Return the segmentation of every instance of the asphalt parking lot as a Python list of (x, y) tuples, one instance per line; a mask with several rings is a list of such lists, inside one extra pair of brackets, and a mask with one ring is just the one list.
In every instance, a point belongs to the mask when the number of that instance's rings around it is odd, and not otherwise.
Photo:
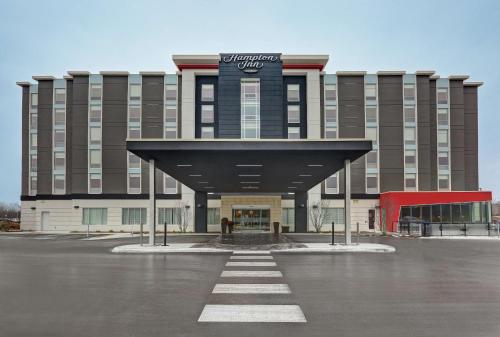
[[(110, 240), (82, 241), (79, 235), (25, 235), (1, 234), (0, 242), (0, 336), (132, 336), (136, 337), (169, 336), (370, 336), (466, 337), (500, 336), (500, 241), (395, 239), (375, 237), (361, 240), (388, 244), (398, 248), (394, 254), (270, 254), (271, 265), (227, 264), (234, 258), (227, 254), (185, 254), (157, 255), (111, 254), (110, 249), (117, 245), (135, 242), (137, 238)], [(306, 322), (233, 323), (223, 322), (228, 314), (216, 312), (214, 322), (198, 322), (206, 308), (223, 305), (236, 308), (259, 304), (291, 306), (303, 312)], [(214, 286), (224, 284), (232, 290), (239, 283), (250, 285), (279, 283), (285, 291), (281, 294), (243, 293), (212, 293)], [(279, 280), (268, 278), (254, 278), (248, 275), (239, 278), (221, 277), (223, 271), (260, 273), (267, 271), (282, 272)], [(169, 237), (170, 241), (203, 242), (210, 236)], [(297, 241), (312, 240), (306, 236), (294, 236)], [(328, 235), (314, 239), (329, 241)], [(254, 260), (249, 256), (243, 262)]]

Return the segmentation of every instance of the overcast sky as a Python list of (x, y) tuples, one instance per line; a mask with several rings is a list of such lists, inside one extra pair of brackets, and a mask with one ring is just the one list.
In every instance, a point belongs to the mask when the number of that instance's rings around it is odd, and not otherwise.
[(500, 2), (490, 1), (313, 1), (257, 1), (187, 1), (125, 1), (13, 1), (0, 0), (0, 201), (19, 201), (21, 170), (21, 90), (14, 82), (30, 80), (32, 75), (50, 75), (61, 77), (69, 70), (87, 70), (93, 72), (104, 70), (126, 70), (132, 72), (148, 70), (176, 71), (170, 59), (172, 54), (192, 53), (197, 54), (228, 52), (265, 52), (330, 54), (330, 60), (325, 70), (332, 73), (338, 70), (365, 70), (372, 73), (381, 70), (435, 70), (439, 75), (468, 74), (471, 80), (486, 82), (479, 92), (479, 106), (480, 188), (494, 191), (495, 198), (500, 199), (500, 130), (499, 96), (500, 92)]

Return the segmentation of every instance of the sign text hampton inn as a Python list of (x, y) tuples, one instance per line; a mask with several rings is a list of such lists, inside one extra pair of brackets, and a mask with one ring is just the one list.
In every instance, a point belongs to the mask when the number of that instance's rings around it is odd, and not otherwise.
[(248, 73), (255, 73), (263, 67), (265, 62), (275, 62), (279, 61), (279, 56), (275, 55), (256, 54), (250, 55), (231, 54), (227, 54), (222, 56), (222, 61), (226, 63), (236, 63), (237, 68), (242, 71)]

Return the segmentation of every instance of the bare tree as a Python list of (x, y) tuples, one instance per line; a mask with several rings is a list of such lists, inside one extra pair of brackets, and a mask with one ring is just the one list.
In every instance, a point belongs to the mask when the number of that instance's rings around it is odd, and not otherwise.
[(179, 201), (176, 206), (175, 211), (175, 215), (176, 223), (178, 224), (179, 230), (180, 232), (185, 233), (191, 221), (192, 214), (191, 211), (189, 204)]
[(309, 208), (309, 216), (310, 220), (313, 225), (314, 228), (317, 233), (321, 232), (324, 222), (327, 210), (329, 206), (329, 201), (327, 200), (321, 200), (311, 204)]
[(12, 220), (13, 221), (18, 221), (20, 217), (20, 208), (19, 204), (15, 203), (11, 203), (9, 204), (4, 202), (0, 202), (0, 219)]

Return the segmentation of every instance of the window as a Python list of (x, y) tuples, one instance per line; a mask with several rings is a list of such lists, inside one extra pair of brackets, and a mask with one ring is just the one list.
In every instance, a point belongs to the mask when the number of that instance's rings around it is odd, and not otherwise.
[(54, 125), (57, 126), (64, 126), (65, 124), (65, 109), (55, 108), (54, 111)]
[(370, 151), (370, 152), (366, 154), (366, 162), (367, 168), (372, 168), (376, 169), (378, 167), (377, 152), (378, 151)]
[(54, 147), (59, 148), (63, 148), (65, 145), (65, 131), (63, 130), (54, 130)]
[[(165, 100), (168, 101), (173, 101), (177, 102), (177, 85), (165, 85)], [(167, 103), (168, 105), (168, 102)]]
[(326, 179), (325, 182), (325, 192), (328, 194), (337, 194), (338, 192), (338, 176), (339, 175), (335, 174)]
[(31, 158), (30, 161), (30, 171), (33, 172), (37, 172), (37, 155), (31, 155), (30, 158)]
[(369, 127), (365, 129), (366, 137), (366, 138), (373, 141), (376, 145), (378, 140), (377, 137), (377, 128), (375, 127)]
[(54, 189), (53, 192), (55, 194), (63, 194), (65, 191), (65, 179), (64, 174), (54, 174), (53, 179), (54, 179), (53, 184)]
[(32, 93), (31, 96), (31, 106), (33, 107), (37, 107), (38, 105), (38, 94), (36, 93)]
[(288, 123), (300, 123), (300, 106), (298, 105), (288, 105)]
[(415, 145), (416, 143), (416, 137), (415, 128), (411, 127), (406, 127), (404, 130), (404, 134), (405, 144), (408, 145)]
[(440, 108), (439, 110), (438, 108), (438, 125), (441, 126), (448, 126), (448, 109), (444, 108)]
[(377, 123), (377, 108), (373, 106), (372, 107), (368, 106), (366, 108), (366, 122), (369, 123)]
[(101, 133), (101, 129), (100, 127), (92, 126), (89, 129), (90, 146), (91, 145), (100, 145), (102, 136)]
[(207, 223), (213, 225), (220, 224), (220, 209), (218, 208), (208, 208), (207, 211)]
[(374, 101), (377, 99), (376, 84), (366, 84), (365, 87), (365, 96), (367, 101)]
[(408, 190), (416, 190), (416, 174), (412, 173), (410, 174), (405, 174), (405, 189)]
[(337, 120), (337, 111), (336, 106), (329, 106), (325, 107), (325, 126), (329, 127), (336, 126)]
[(438, 146), (439, 147), (448, 147), (448, 131), (446, 130), (438, 130), (437, 138)]
[(250, 79), (246, 78), (241, 80), (241, 135), (243, 139), (256, 139), (260, 138), (260, 79)]
[(128, 137), (131, 139), (140, 139), (141, 137), (141, 131), (140, 127), (129, 127)]
[(290, 102), (299, 102), (300, 100), (300, 85), (296, 84), (288, 84), (287, 87), (287, 101)]
[(100, 169), (101, 167), (101, 151), (99, 150), (90, 150), (89, 153), (89, 167), (92, 169)]
[(31, 138), (30, 143), (31, 150), (36, 150), (37, 148), (37, 134), (31, 134)]
[(128, 177), (129, 185), (129, 193), (133, 193), (138, 194), (136, 193), (141, 193), (141, 174), (139, 173), (129, 173)]
[(177, 182), (175, 179), (170, 176), (166, 174), (164, 174), (164, 194), (176, 194), (177, 192)]
[(145, 224), (147, 221), (147, 212), (146, 208), (122, 208), (122, 224), (124, 225)]
[(165, 224), (169, 225), (178, 224), (181, 214), (181, 209), (179, 208), (159, 208), (158, 211), (158, 223), (161, 224)]
[(128, 153), (128, 158), (129, 164), (128, 168), (131, 169), (140, 169), (141, 167), (141, 158), (132, 153)]
[(85, 225), (106, 225), (107, 223), (107, 208), (83, 208), (83, 213), (82, 224)]
[(201, 138), (204, 139), (213, 139), (214, 137), (214, 127), (210, 126), (205, 126), (201, 128)]
[(288, 127), (288, 139), (300, 139), (300, 128), (298, 127)]
[(337, 128), (332, 128), (330, 127), (325, 129), (325, 138), (328, 139), (333, 139), (337, 138)]
[(92, 173), (90, 174), (89, 175), (89, 193), (101, 193), (101, 174)]
[(442, 151), (441, 150), (438, 154), (438, 160), (439, 170), (448, 170), (449, 168), (449, 156), (448, 152)]
[(366, 192), (369, 193), (378, 193), (378, 175), (376, 174), (367, 174), (366, 177)]
[(437, 98), (438, 104), (448, 104), (448, 88), (438, 88), (437, 91)]
[(139, 106), (129, 106), (129, 123), (140, 123), (141, 121), (141, 107)]
[(102, 96), (102, 85), (100, 84), (90, 84), (89, 92), (89, 96), (91, 101), (100, 101)]
[(66, 89), (62, 88), (56, 88), (55, 91), (54, 98), (55, 104), (65, 104), (66, 102)]
[(331, 84), (329, 85), (325, 85), (325, 98), (326, 104), (329, 104), (336, 103), (337, 99), (337, 88), (336, 84)]
[(214, 123), (214, 106), (212, 105), (202, 105), (201, 108), (201, 122), (204, 123)]
[(325, 214), (323, 222), (325, 224), (331, 224), (333, 221), (336, 225), (339, 224), (344, 224), (344, 209), (342, 208), (325, 208)]
[(294, 225), (295, 221), (295, 209), (293, 208), (283, 208), (282, 211), (282, 224), (285, 225)]
[(438, 180), (438, 185), (439, 189), (443, 189), (445, 190), (449, 189), (449, 176), (447, 175), (439, 175)]
[(415, 113), (415, 106), (405, 106), (404, 109), (404, 117), (405, 123), (414, 123), (416, 122)]
[(173, 139), (177, 138), (177, 106), (167, 106), (165, 109), (165, 138), (169, 139)]
[(31, 113), (30, 116), (30, 126), (31, 130), (36, 131), (37, 129), (38, 114), (36, 113)]
[(416, 168), (416, 150), (405, 150), (405, 168)]
[(93, 123), (100, 123), (101, 121), (101, 106), (97, 106), (94, 105), (90, 106), (90, 122)]
[(214, 85), (212, 84), (202, 84), (201, 89), (201, 101), (206, 102), (213, 102), (214, 100)]
[(129, 100), (132, 101), (137, 101), (141, 99), (141, 84), (130, 84), (129, 87)]
[(62, 152), (55, 152), (54, 155), (54, 162), (53, 166), (54, 170), (59, 171), (63, 171), (65, 167), (65, 154)]
[(31, 196), (32, 195), (36, 195), (37, 193), (37, 177), (35, 176), (31, 176), (30, 181)]
[(414, 101), (415, 99), (415, 84), (404, 84), (404, 91), (403, 96), (404, 94), (404, 100)]

